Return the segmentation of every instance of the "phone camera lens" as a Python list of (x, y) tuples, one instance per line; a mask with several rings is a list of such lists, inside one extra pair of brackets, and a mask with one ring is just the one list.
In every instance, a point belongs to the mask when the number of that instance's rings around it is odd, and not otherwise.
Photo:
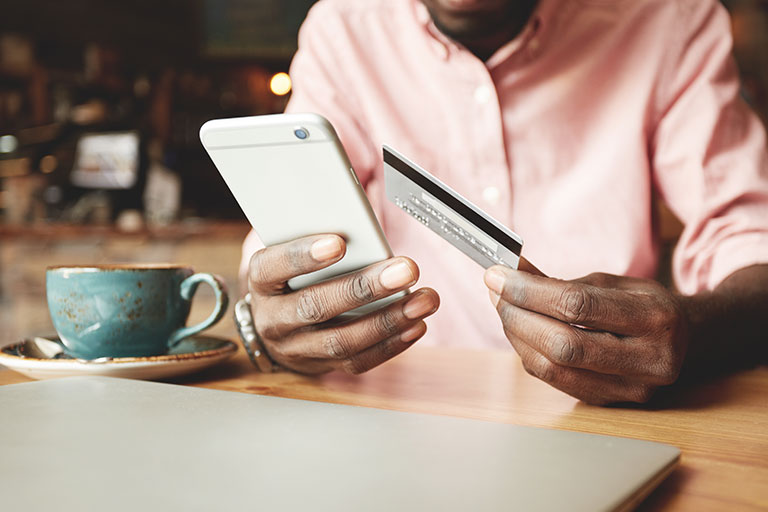
[(309, 135), (309, 134), (306, 129), (302, 128), (298, 128), (294, 130), (294, 134), (298, 139), (303, 140), (307, 139)]

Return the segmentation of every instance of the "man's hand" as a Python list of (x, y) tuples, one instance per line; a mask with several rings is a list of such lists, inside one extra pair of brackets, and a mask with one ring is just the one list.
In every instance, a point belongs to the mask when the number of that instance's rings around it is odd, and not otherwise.
[(282, 366), (301, 373), (316, 374), (338, 369), (355, 374), (364, 372), (388, 360), (405, 350), (426, 332), (424, 318), (434, 313), (440, 304), (436, 291), (426, 288), (418, 290), (376, 311), (342, 324), (327, 322), (343, 313), (406, 289), (416, 283), (419, 276), (418, 266), (408, 258), (398, 257), (374, 264), (362, 270), (291, 292), (286, 283), (288, 279), (327, 267), (344, 257), (346, 247), (343, 239), (336, 235), (315, 235), (260, 250), (251, 258), (249, 269), (249, 287), (255, 326), (271, 358)]
[(688, 330), (680, 299), (655, 281), (604, 274), (593, 274), (574, 281), (562, 281), (494, 265), (486, 271), (485, 281), (502, 322), (506, 336), (521, 357), (524, 367), (530, 374), (575, 397), (592, 404), (648, 401), (657, 387), (673, 383), (679, 375), (688, 344)]

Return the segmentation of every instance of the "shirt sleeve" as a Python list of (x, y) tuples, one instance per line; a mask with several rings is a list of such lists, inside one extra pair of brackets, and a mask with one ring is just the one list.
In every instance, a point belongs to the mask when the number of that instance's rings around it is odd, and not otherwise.
[(758, 263), (768, 263), (768, 158), (764, 126), (741, 98), (738, 73), (731, 54), (732, 42), (728, 13), (716, 0), (687, 0), (678, 2), (682, 30), (676, 30), (680, 37), (672, 50), (665, 75), (668, 79), (659, 96), (664, 100), (659, 106), (659, 115), (652, 141), (651, 156), (654, 168), (654, 178), (662, 197), (685, 225), (673, 257), (673, 273), (678, 289), (687, 295), (712, 289), (736, 270)]
[[(343, 38), (335, 37), (347, 30), (345, 19), (332, 3), (319, 2), (311, 8), (299, 32), (298, 49), (292, 61), (289, 74), (292, 80), (292, 93), (285, 112), (310, 112), (320, 114), (330, 121), (341, 141), (360, 182), (364, 187), (369, 183), (378, 159), (377, 149), (360, 123), (361, 110), (358, 106), (347, 75), (351, 71), (341, 57), (345, 52), (336, 47)], [(253, 229), (244, 241), (240, 266), (240, 282), (245, 283), (250, 256), (264, 246)]]

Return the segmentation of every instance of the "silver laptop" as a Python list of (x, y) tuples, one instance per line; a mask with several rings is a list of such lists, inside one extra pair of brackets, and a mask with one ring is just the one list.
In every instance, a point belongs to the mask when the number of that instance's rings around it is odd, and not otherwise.
[(150, 382), (100, 377), (76, 377), (0, 386), (0, 510), (150, 511), (274, 510), (367, 511), (434, 510), (438, 511), (533, 510), (579, 511), (626, 510), (635, 506), (670, 472), (680, 457), (678, 448), (645, 441), (461, 419), (226, 392)]

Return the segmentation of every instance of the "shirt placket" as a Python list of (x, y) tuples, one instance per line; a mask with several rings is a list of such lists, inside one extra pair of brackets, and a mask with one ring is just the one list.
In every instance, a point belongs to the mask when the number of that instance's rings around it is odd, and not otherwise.
[(467, 83), (466, 102), (467, 113), (466, 118), (467, 138), (471, 152), (471, 170), (472, 182), (470, 188), (475, 202), (483, 209), (502, 222), (508, 222), (510, 218), (510, 191), (509, 168), (505, 143), (501, 108), (495, 84), (491, 73), (484, 63), (472, 57), (474, 61), (472, 67), (471, 80)]

